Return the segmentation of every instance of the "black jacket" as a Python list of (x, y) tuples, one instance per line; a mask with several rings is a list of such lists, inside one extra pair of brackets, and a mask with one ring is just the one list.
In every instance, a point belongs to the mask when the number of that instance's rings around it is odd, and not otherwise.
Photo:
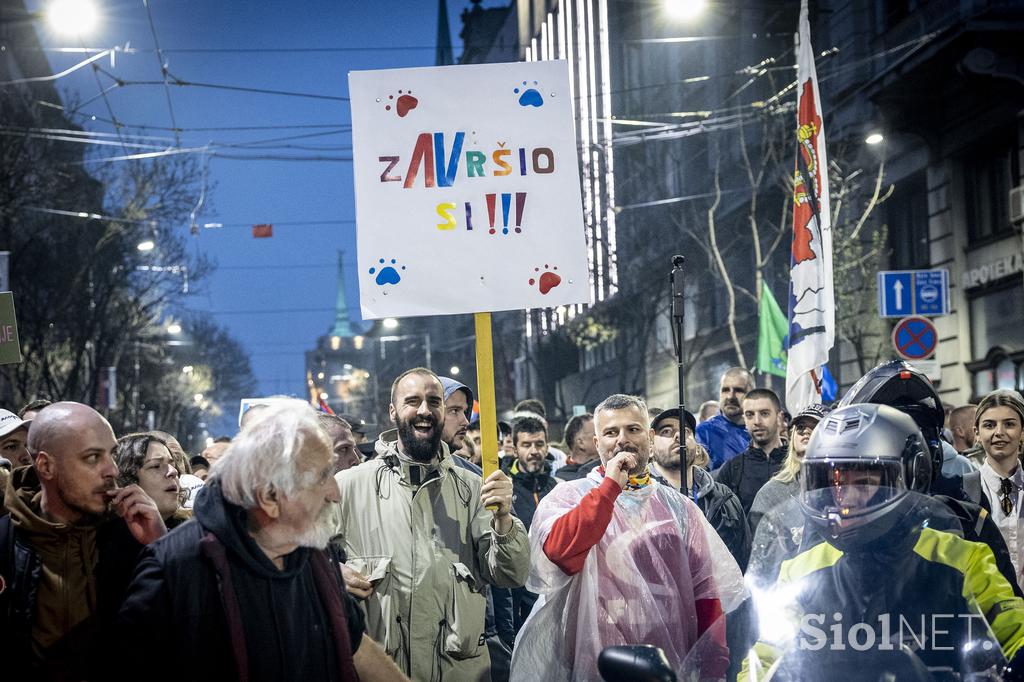
[[(557, 485), (558, 481), (550, 475), (550, 469), (546, 461), (540, 471), (533, 473), (519, 471), (518, 460), (513, 460), (506, 465), (505, 472), (513, 481), (513, 509), (515, 514), (529, 530), (534, 514), (541, 499)], [(514, 629), (518, 633), (532, 609), (538, 597), (524, 587), (512, 588), (513, 605), (512, 612)]]
[(532, 519), (540, 500), (556, 486), (558, 481), (551, 476), (549, 467), (545, 464), (541, 470), (535, 473), (519, 471), (518, 460), (514, 460), (505, 468), (505, 472), (513, 481), (513, 509), (515, 514), (523, 523), (528, 531), (532, 523)]
[[(108, 637), (142, 547), (134, 538), (123, 521), (117, 517), (96, 528), (96, 550), (97, 562), (95, 566), (96, 602), (93, 616), (72, 630), (40, 660), (33, 652), (32, 637), (38, 591), (43, 569), (43, 560), (24, 535), (13, 523), (10, 515), (0, 516), (0, 636), (3, 679), (24, 680), (102, 679), (110, 661), (103, 643)], [(10, 490), (38, 488), (38, 481), (31, 466), (15, 470)]]
[(751, 443), (748, 449), (728, 461), (715, 472), (715, 479), (732, 490), (740, 500), (745, 515), (749, 514), (752, 505), (757, 493), (764, 484), (778, 472), (787, 455), (786, 446), (780, 446), (768, 454)]
[(752, 537), (741, 502), (734, 492), (723, 484), (714, 480), (710, 473), (698, 467), (694, 467), (694, 481), (698, 490), (696, 503), (710, 523), (714, 527), (741, 569), (745, 571), (749, 560)]
[(284, 570), (278, 570), (246, 532), (246, 511), (224, 500), (218, 482), (206, 485), (195, 502), (195, 519), (181, 526), (145, 549), (119, 615), (118, 648), (133, 660), (118, 664), (136, 672), (146, 670), (150, 680), (178, 681), (182, 676), (179, 665), (153, 666), (169, 651), (181, 652), (197, 663), (188, 673), (189, 680), (260, 680), (311, 679), (340, 682), (356, 678), (351, 658), (364, 632), (362, 614), (344, 589), (336, 563), (341, 557), (302, 547), (286, 557)]
[[(961, 669), (961, 653), (971, 641), (978, 653), (983, 648), (978, 645), (986, 630), (976, 618), (984, 617), (1007, 657), (1012, 659), (1024, 646), (1024, 605), (997, 572), (993, 555), (987, 547), (965, 540), (955, 533), (933, 528), (936, 513), (918, 497), (914, 504), (903, 504), (902, 519), (882, 537), (853, 551), (844, 551), (821, 541), (787, 563), (779, 582), (799, 585), (795, 598), (803, 614), (815, 614), (814, 627), (831, 642), (837, 639), (830, 626), (839, 622), (845, 634), (856, 624), (865, 623), (879, 631), (882, 617), (889, 618), (894, 634), (904, 622), (917, 634), (927, 633), (923, 647), (913, 647), (925, 665)], [(811, 674), (806, 668), (797, 679), (824, 679), (834, 674), (836, 660), (832, 658), (832, 672), (825, 676), (820, 669)], [(820, 635), (804, 627), (798, 636), (814, 638)], [(859, 651), (861, 663), (870, 662), (874, 651), (869, 655)], [(942, 619), (932, 628), (933, 616)], [(829, 657), (823, 657), (821, 663), (829, 666)], [(828, 653), (829, 645), (820, 650)]]

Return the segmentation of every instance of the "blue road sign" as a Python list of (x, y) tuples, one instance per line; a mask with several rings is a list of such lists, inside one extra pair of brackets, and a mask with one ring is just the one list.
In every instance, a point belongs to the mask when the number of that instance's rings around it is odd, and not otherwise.
[(949, 314), (948, 270), (882, 271), (878, 273), (878, 291), (879, 313), (881, 317), (903, 317), (911, 315), (922, 315), (935, 316)]

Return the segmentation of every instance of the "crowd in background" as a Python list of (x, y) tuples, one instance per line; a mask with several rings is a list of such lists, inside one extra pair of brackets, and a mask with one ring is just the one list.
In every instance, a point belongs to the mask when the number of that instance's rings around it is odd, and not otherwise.
[[(529, 398), (504, 411), (497, 433), (482, 433), (472, 388), (417, 367), (394, 379), (390, 408), (391, 428), (379, 430), (357, 415), (331, 415), (294, 399), (253, 405), (243, 414), (238, 434), (217, 439), (200, 453), (187, 454), (173, 434), (157, 431), (115, 435), (103, 416), (84, 404), (38, 400), (0, 415), (0, 636), (10, 679), (178, 679), (183, 672), (171, 652), (190, 651), (189, 679), (441, 680), (530, 679), (569, 626), (541, 622), (567, 581), (583, 585), (568, 599), (585, 599), (587, 581), (607, 585), (601, 570), (608, 535), (630, 534), (629, 520), (617, 517), (630, 495), (663, 512), (681, 535), (642, 550), (660, 557), (639, 559), (639, 539), (631, 553), (642, 576), (656, 559), (692, 577), (685, 585), (669, 588), (693, 609), (694, 639), (715, 635), (725, 652), (713, 676), (735, 678), (758, 633), (743, 608), (733, 608), (732, 580), (748, 569), (777, 575), (781, 561), (801, 551), (804, 519), (786, 507), (801, 494), (802, 464), (816, 427), (829, 416), (830, 406), (814, 404), (791, 416), (771, 389), (757, 387), (750, 371), (732, 367), (721, 376), (719, 395), (692, 413), (675, 405), (657, 409), (632, 396), (610, 396), (591, 412), (571, 415), (558, 430), (541, 401)], [(982, 508), (973, 540), (988, 545), (1014, 599), (1021, 597), (1024, 542), (1017, 528), (1024, 484), (1021, 464), (1024, 400), (1012, 391), (995, 391), (974, 405), (944, 406), (928, 380), (904, 363), (888, 363), (854, 386), (843, 404), (885, 404), (911, 417), (936, 468), (923, 492), (949, 496), (967, 516)], [(500, 469), (484, 478), (480, 460), (486, 439), (497, 440)], [(622, 586), (623, 611), (660, 608)], [(573, 650), (587, 651), (583, 625), (575, 623)], [(588, 662), (547, 677), (580, 679)], [(619, 634), (591, 634), (603, 645), (621, 643)], [(109, 641), (119, 641), (116, 661), (103, 653)], [(541, 647), (538, 632), (554, 643)]]

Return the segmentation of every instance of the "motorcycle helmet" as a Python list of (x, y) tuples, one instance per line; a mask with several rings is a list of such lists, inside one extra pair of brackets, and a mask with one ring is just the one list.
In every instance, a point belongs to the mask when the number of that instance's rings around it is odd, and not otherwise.
[(928, 447), (916, 424), (907, 414), (886, 405), (856, 404), (835, 410), (821, 421), (811, 437), (802, 465), (800, 502), (808, 522), (831, 544), (844, 551), (862, 547), (887, 533), (902, 516), (902, 502), (908, 498), (908, 491), (926, 492), (930, 483), (932, 463)]
[(941, 473), (943, 457), (941, 435), (945, 417), (941, 399), (931, 382), (920, 370), (903, 360), (892, 360), (881, 364), (871, 370), (850, 388), (839, 403), (838, 407), (864, 403), (882, 404), (895, 408), (911, 417), (924, 437), (931, 455), (933, 477), (938, 477)]

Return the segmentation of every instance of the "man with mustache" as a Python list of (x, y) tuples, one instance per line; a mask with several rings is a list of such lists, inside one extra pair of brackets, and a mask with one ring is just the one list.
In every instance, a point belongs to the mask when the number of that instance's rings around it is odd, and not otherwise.
[(341, 497), (341, 517), (338, 532), (348, 558), (345, 580), (350, 593), (365, 600), (367, 631), (382, 644), (408, 676), (417, 680), (444, 679), (473, 680), (488, 679), (490, 664), (485, 627), (485, 585), (508, 588), (522, 586), (530, 563), (526, 527), (512, 515), (512, 483), (504, 472), (496, 471), (484, 479), (453, 464), (453, 456), (443, 439), (445, 403), (443, 382), (427, 368), (415, 368), (402, 373), (392, 384), (390, 418), (397, 428), (381, 433), (376, 445), (376, 458), (336, 475)]
[(539, 503), (530, 533), (532, 563), (527, 588), (541, 595), (519, 635), (513, 655), (512, 682), (600, 680), (595, 661), (606, 646), (648, 644), (662, 648), (672, 669), (679, 669), (691, 648), (706, 632), (709, 645), (703, 652), (703, 668), (707, 678), (724, 677), (728, 664), (723, 612), (733, 609), (743, 591), (742, 576), (735, 561), (695, 504), (678, 492), (653, 480), (648, 470), (653, 434), (646, 404), (639, 397), (615, 394), (605, 399), (594, 411), (597, 450), (602, 464), (583, 479), (560, 483)]
[(3, 643), (5, 679), (103, 679), (109, 662), (104, 642), (111, 640), (110, 629), (141, 548), (167, 532), (156, 503), (137, 485), (116, 488), (118, 469), (112, 457), (116, 443), (110, 424), (92, 408), (78, 403), (60, 402), (45, 407), (34, 418), (27, 443), (32, 465), (14, 469), (4, 501), (11, 514), (0, 518), (0, 639)]
[(405, 679), (380, 647), (366, 636), (359, 608), (345, 591), (338, 568), (339, 556), (326, 550), (332, 534), (331, 512), (339, 494), (333, 478), (336, 454), (312, 407), (300, 400), (283, 400), (267, 406), (257, 419), (247, 423), (218, 463), (194, 504), (194, 519), (145, 549), (123, 606), (116, 640), (125, 647), (118, 668), (134, 679), (143, 668), (149, 680), (170, 682), (182, 676), (178, 665), (154, 666), (168, 651), (185, 652), (202, 664), (189, 671), (189, 679), (206, 681), (223, 680), (272, 681), (293, 679), (332, 682)]
[(754, 389), (746, 394), (743, 401), (743, 417), (751, 438), (750, 446), (738, 456), (730, 460), (716, 472), (716, 480), (732, 489), (739, 498), (745, 515), (749, 516), (754, 499), (764, 484), (780, 470), (788, 452), (781, 439), (781, 403), (777, 395), (769, 389)]
[(710, 469), (715, 470), (746, 449), (750, 441), (750, 437), (744, 423), (742, 401), (746, 394), (755, 388), (752, 375), (746, 369), (739, 367), (732, 367), (723, 374), (720, 380), (719, 414), (697, 425), (695, 432), (697, 442), (704, 446), (710, 456)]

